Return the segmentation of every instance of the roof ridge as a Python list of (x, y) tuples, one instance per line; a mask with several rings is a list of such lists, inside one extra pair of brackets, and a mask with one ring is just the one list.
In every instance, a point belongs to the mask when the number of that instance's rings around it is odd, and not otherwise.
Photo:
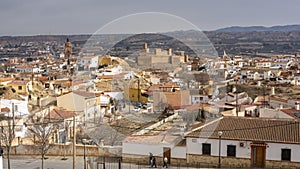
[(189, 131), (184, 134), (185, 136), (193, 132), (205, 127), (218, 121), (221, 121), (222, 120), (224, 116), (221, 117), (216, 119), (212, 121), (210, 121), (210, 122), (196, 128), (191, 130), (192, 131)]

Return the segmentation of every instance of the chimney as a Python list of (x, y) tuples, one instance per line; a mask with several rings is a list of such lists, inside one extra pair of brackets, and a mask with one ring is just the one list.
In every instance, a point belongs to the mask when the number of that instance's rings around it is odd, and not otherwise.
[(300, 105), (299, 101), (296, 101), (295, 104), (295, 108), (296, 110), (300, 110)]
[(283, 105), (281, 103), (279, 106), (279, 109), (283, 109)]
[(40, 97), (37, 97), (37, 106), (41, 107), (40, 106), (41, 104), (40, 103)]
[(147, 43), (144, 43), (143, 45), (143, 49), (147, 49), (148, 47), (147, 48)]
[(275, 95), (275, 87), (272, 87), (271, 91), (271, 95)]
[(232, 89), (232, 93), (238, 92), (237, 91), (236, 87), (235, 85)]
[(185, 63), (188, 62), (188, 55), (185, 55), (184, 57), (184, 61)]
[(168, 51), (168, 55), (171, 56), (172, 54), (172, 48), (169, 48)]
[(103, 147), (104, 145), (104, 140), (102, 138), (100, 141), (100, 145), (98, 146)]
[(257, 81), (257, 86), (261, 86), (261, 81)]

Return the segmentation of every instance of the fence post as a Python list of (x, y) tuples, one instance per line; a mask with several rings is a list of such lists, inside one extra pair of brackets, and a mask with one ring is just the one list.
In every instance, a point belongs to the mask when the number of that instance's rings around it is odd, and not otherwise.
[(118, 164), (118, 169), (121, 169), (121, 159), (119, 159)]
[(103, 159), (103, 169), (105, 169), (105, 156)]

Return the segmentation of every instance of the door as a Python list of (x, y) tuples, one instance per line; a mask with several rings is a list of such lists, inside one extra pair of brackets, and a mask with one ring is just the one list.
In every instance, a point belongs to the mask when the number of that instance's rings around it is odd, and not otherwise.
[(251, 147), (251, 158), (252, 166), (255, 167), (263, 167), (265, 166), (266, 154), (266, 144), (252, 144)]
[(164, 147), (163, 150), (163, 158), (166, 157), (167, 157), (168, 161), (168, 164), (170, 164), (171, 156), (171, 149), (167, 147)]

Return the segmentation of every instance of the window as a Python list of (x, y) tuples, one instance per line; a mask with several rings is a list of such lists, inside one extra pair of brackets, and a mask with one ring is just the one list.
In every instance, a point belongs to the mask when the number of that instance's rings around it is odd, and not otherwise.
[(291, 159), (291, 149), (282, 149), (281, 154), (281, 160), (283, 160), (290, 161)]
[(211, 144), (205, 143), (203, 143), (202, 146), (202, 154), (205, 155), (211, 155)]
[(234, 145), (227, 145), (227, 156), (230, 157), (236, 157), (236, 146)]
[(22, 86), (18, 86), (18, 90), (22, 90)]

